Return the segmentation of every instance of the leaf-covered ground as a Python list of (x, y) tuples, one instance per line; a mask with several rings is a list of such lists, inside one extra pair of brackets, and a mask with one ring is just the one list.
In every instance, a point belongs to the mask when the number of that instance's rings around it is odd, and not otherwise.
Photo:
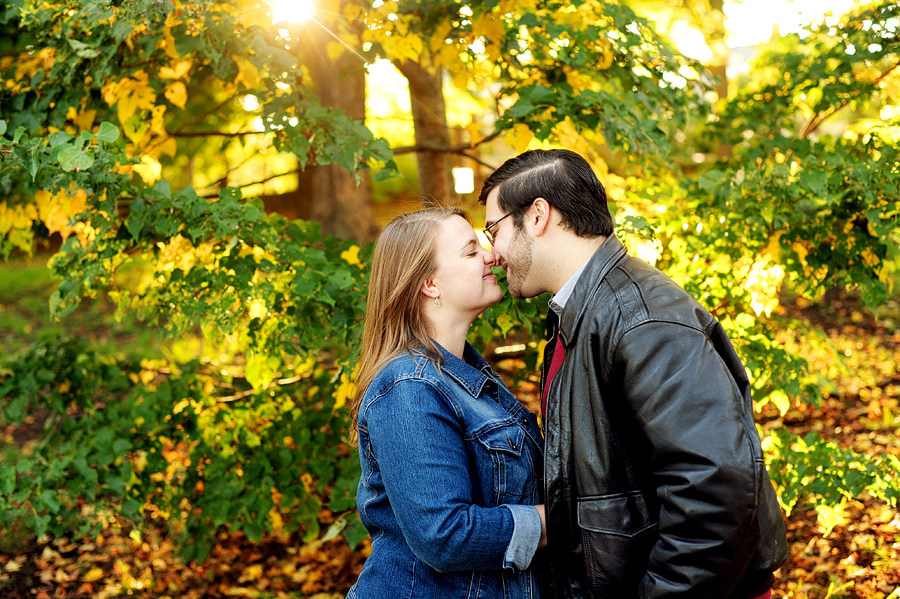
[[(0, 530), (0, 596), (5, 599), (94, 598), (129, 596), (158, 599), (250, 597), (264, 599), (309, 597), (320, 599), (342, 597), (356, 577), (370, 548), (365, 542), (353, 552), (342, 538), (305, 544), (299, 536), (265, 538), (261, 544), (250, 543), (240, 534), (222, 533), (206, 564), (182, 564), (175, 558), (175, 549), (159, 527), (147, 526), (139, 533), (111, 516), (105, 530), (93, 538), (61, 539), (38, 542), (16, 530)], [(799, 346), (820, 373), (838, 383), (825, 391), (825, 401), (818, 408), (796, 403), (783, 417), (773, 405), (766, 406), (756, 419), (766, 428), (785, 426), (797, 434), (812, 431), (862, 453), (899, 453), (900, 397), (900, 305), (894, 300), (876, 317), (844, 294), (832, 293), (813, 305), (801, 301), (788, 303), (783, 313), (818, 324), (826, 335), (790, 339)], [(843, 598), (900, 599), (900, 512), (880, 502), (866, 497), (850, 502), (838, 525), (824, 536), (812, 505), (800, 503), (786, 520), (792, 557), (777, 574), (776, 596), (808, 599)], [(0, 435), (8, 445), (34, 443), (41, 426), (39, 415), (21, 428), (6, 427)], [(518, 389), (526, 403), (536, 400), (534, 384), (526, 382)], [(328, 511), (319, 514), (324, 530), (334, 518)]]

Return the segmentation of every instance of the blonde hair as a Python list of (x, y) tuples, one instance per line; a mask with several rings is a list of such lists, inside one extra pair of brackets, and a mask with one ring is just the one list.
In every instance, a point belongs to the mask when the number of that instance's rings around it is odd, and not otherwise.
[(421, 353), (437, 363), (441, 362), (441, 354), (432, 340), (427, 322), (421, 309), (420, 291), (422, 284), (436, 269), (436, 247), (441, 223), (451, 216), (460, 216), (470, 222), (466, 212), (457, 208), (431, 208), (400, 215), (389, 222), (379, 235), (372, 260), (358, 374), (356, 379), (357, 391), (349, 406), (351, 418), (349, 440), (352, 445), (358, 445), (358, 413), (365, 393), (380, 370), (402, 353)]

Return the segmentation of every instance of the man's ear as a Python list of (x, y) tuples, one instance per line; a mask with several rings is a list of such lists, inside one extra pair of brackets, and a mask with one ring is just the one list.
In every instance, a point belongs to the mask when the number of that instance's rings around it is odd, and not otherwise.
[(435, 283), (433, 279), (427, 278), (422, 284), (420, 291), (424, 296), (431, 298), (438, 298), (441, 296), (439, 287)]
[(551, 221), (551, 207), (548, 201), (542, 197), (538, 197), (532, 204), (526, 216), (528, 223), (532, 226), (532, 231), (535, 236), (540, 236), (544, 234), (549, 226)]

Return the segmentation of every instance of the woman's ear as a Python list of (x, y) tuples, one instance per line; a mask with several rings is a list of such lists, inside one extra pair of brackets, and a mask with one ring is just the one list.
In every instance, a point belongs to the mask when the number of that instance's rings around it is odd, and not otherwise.
[(420, 291), (423, 295), (429, 298), (440, 298), (440, 290), (435, 283), (433, 279), (426, 279), (422, 284)]

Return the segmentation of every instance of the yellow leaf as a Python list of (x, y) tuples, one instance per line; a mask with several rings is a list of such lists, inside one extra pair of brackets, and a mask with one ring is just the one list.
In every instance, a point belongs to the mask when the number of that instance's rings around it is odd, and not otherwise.
[(145, 182), (149, 185), (151, 185), (161, 178), (161, 165), (156, 159), (151, 156), (145, 155), (141, 157), (141, 163), (133, 166), (133, 170), (138, 173)]
[(80, 130), (89, 130), (93, 127), (93, 123), (96, 116), (96, 111), (92, 109), (88, 109), (78, 114), (73, 120), (74, 124), (79, 127)]
[(823, 537), (827, 536), (835, 526), (844, 525), (847, 521), (844, 511), (845, 505), (842, 503), (834, 506), (829, 506), (822, 504), (816, 505), (815, 509), (819, 526), (823, 529)]
[(232, 57), (238, 67), (239, 71), (237, 76), (234, 80), (234, 84), (237, 86), (242, 83), (248, 89), (253, 89), (259, 83), (260, 79), (258, 69), (250, 61), (245, 58), (236, 55)]
[(347, 262), (352, 265), (361, 265), (359, 258), (360, 247), (357, 245), (353, 245), (345, 251), (341, 253), (341, 258)]
[(183, 109), (187, 99), (187, 95), (186, 88), (183, 82), (177, 81), (166, 86), (165, 92), (164, 93), (166, 98), (174, 105)]
[(133, 74), (131, 78), (126, 77), (115, 85), (109, 84), (104, 87), (104, 98), (110, 106), (118, 101), (117, 110), (120, 123), (126, 123), (138, 110), (149, 110), (153, 108), (156, 98), (156, 93), (149, 85), (149, 77), (145, 72), (140, 71)]
[(352, 3), (346, 3), (343, 9), (343, 14), (351, 21), (355, 21), (360, 19), (364, 16), (363, 13), (363, 9), (359, 5)]
[(269, 512), (269, 517), (271, 521), (272, 525), (272, 531), (276, 533), (280, 532), (283, 527), (283, 519), (277, 508), (273, 507)]
[(534, 138), (534, 135), (527, 125), (519, 123), (505, 133), (506, 142), (515, 148), (516, 152), (521, 153), (527, 150), (531, 142)]
[(451, 23), (448, 21), (442, 21), (429, 41), (429, 49), (434, 53), (438, 53), (446, 44), (446, 40), (452, 29)]
[(231, 596), (236, 596), (247, 597), (250, 599), (256, 599), (261, 596), (261, 592), (255, 589), (236, 587), (229, 587), (225, 592), (226, 595)]
[(173, 408), (173, 414), (177, 414), (181, 413), (184, 409), (190, 405), (190, 401), (187, 399), (183, 399), (177, 403)]
[(146, 385), (152, 381), (155, 377), (155, 372), (148, 370), (142, 370), (139, 376), (142, 383)]
[(335, 411), (341, 409), (345, 405), (347, 400), (356, 395), (356, 385), (347, 374), (342, 374), (340, 378), (340, 383), (334, 395), (336, 400), (333, 409)]
[(458, 48), (453, 44), (444, 44), (437, 55), (434, 60), (436, 64), (448, 66), (453, 64), (458, 58)]
[(798, 240), (792, 244), (793, 251), (797, 254), (800, 261), (806, 267), (806, 257), (809, 251), (807, 246), (800, 242)]
[(34, 237), (33, 231), (20, 229), (15, 229), (9, 232), (7, 240), (15, 247), (30, 255), (32, 253), (32, 249)]
[(326, 46), (326, 51), (327, 55), (332, 62), (337, 61), (343, 54), (345, 50), (344, 45), (336, 41), (329, 41)]
[(165, 136), (167, 135), (164, 124), (164, 117), (167, 107), (164, 105), (158, 105), (153, 107), (151, 111), (150, 130), (153, 134), (160, 136)]
[(122, 121), (123, 131), (126, 137), (135, 145), (141, 147), (145, 144), (143, 143), (145, 136), (149, 142), (148, 132), (150, 131), (151, 123), (141, 117), (141, 115), (134, 115), (128, 121)]
[(103, 577), (103, 570), (99, 568), (94, 568), (83, 575), (82, 579), (83, 582), (93, 582), (98, 580)]
[(547, 344), (547, 340), (544, 339), (538, 342), (537, 351), (537, 356), (538, 356), (536, 364), (536, 369), (540, 369), (542, 367), (544, 355), (545, 348)]
[(243, 3), (239, 19), (240, 24), (247, 30), (252, 26), (272, 22), (272, 11), (268, 3), (264, 2)]
[(251, 302), (249, 309), (249, 315), (250, 319), (259, 318), (265, 317), (268, 313), (268, 308), (261, 300), (256, 299)]
[(505, 28), (504, 23), (488, 11), (473, 19), (472, 28), (473, 35), (485, 37), (494, 43), (499, 45), (502, 41)]
[(189, 71), (192, 64), (191, 58), (180, 62), (173, 62), (171, 67), (162, 67), (159, 72), (160, 78), (167, 79), (180, 79)]
[(781, 416), (784, 416), (790, 407), (790, 399), (783, 391), (777, 390), (770, 393), (768, 400), (769, 399), (779, 410)]
[(871, 268), (878, 265), (880, 261), (879, 257), (872, 252), (869, 248), (864, 248), (861, 253), (863, 257), (863, 262), (865, 266)]
[(469, 124), (465, 128), (469, 133), (470, 139), (470, 143), (473, 145), (479, 144), (478, 143), (485, 138), (480, 132), (480, 128), (478, 123), (473, 122)]
[(35, 194), (34, 199), (35, 204), (38, 210), (39, 218), (46, 223), (48, 217), (50, 213), (51, 207), (52, 194), (46, 190), (40, 190)]
[(614, 54), (611, 49), (610, 43), (604, 40), (602, 43), (603, 47), (602, 54), (602, 58), (596, 66), (596, 70), (605, 70), (609, 69), (612, 65), (614, 60)]
[(314, 489), (314, 482), (312, 476), (306, 472), (301, 474), (301, 481), (307, 493), (312, 493)]
[(900, 77), (894, 76), (886, 79), (883, 83), (884, 88), (893, 103), (900, 101)]
[(153, 153), (158, 157), (164, 154), (172, 158), (174, 158), (177, 151), (177, 143), (175, 139), (171, 137), (168, 137), (162, 142), (154, 146)]
[(174, 37), (171, 32), (171, 27), (167, 26), (163, 28), (164, 42), (164, 49), (166, 53), (173, 61), (177, 61), (181, 58), (176, 49)]
[(764, 254), (768, 254), (778, 261), (781, 252), (781, 248), (780, 239), (783, 235), (785, 231), (779, 231), (769, 239), (769, 243), (765, 249), (762, 253)]

